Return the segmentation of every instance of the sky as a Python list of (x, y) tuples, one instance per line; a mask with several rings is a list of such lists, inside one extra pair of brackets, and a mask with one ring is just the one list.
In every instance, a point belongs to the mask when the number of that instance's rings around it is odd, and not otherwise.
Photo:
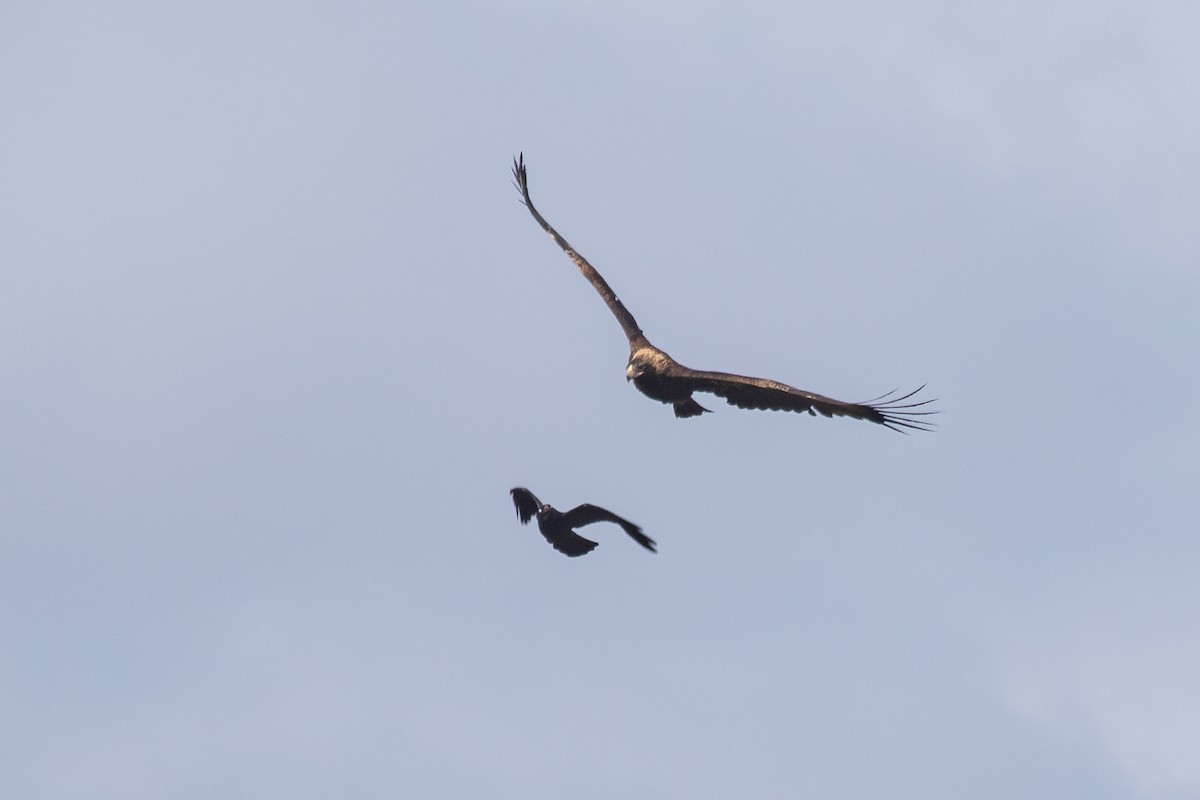
[[(0, 463), (0, 795), (102, 799), (223, 797), (820, 798), (1187, 800), (1200, 797), (1200, 422), (1190, 406), (1200, 394), (1200, 6), (1179, 2), (842, 3), (586, 2), (16, 2), (0, 7)], [(607, 278), (653, 342), (691, 367), (759, 375), (849, 401), (922, 385), (939, 410), (937, 432), (902, 435), (860, 421), (738, 410), (709, 396), (710, 415), (682, 421), (625, 382), (626, 340), (598, 296), (519, 204), (509, 168), (523, 150), (537, 207)], [(611, 525), (588, 528), (599, 549), (567, 560), (517, 520), (507, 491), (517, 485), (562, 509), (592, 501), (636, 522), (659, 543), (652, 556)]]

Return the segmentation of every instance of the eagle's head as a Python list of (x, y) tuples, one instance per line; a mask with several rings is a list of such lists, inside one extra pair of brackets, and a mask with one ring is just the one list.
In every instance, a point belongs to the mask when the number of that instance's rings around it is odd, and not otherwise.
[(635, 380), (653, 372), (654, 370), (653, 355), (644, 349), (641, 349), (631, 354), (627, 366), (626, 373), (627, 381)]

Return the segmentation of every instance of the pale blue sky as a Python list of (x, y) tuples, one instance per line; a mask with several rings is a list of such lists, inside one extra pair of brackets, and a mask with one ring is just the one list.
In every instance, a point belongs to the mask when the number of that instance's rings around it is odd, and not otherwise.
[[(1200, 9), (1170, 2), (842, 3), (526, 2), (509, 3), (7, 3), (0, 17), (0, 571), (0, 794), (6, 797), (137, 798), (285, 797), (1123, 799), (1200, 799), (1200, 424), (1192, 407), (1200, 391)], [(603, 272), (654, 342), (691, 367), (764, 375), (850, 401), (925, 382), (943, 410), (939, 433), (902, 436), (859, 422), (740, 411), (715, 401), (702, 419), (680, 420), (624, 382), (625, 339), (598, 297), (519, 204), (508, 168), (524, 149), (538, 208)], [(507, 494), (520, 484), (562, 508), (593, 501), (639, 522), (661, 550), (650, 556), (612, 527), (589, 557), (566, 560), (517, 520)]]

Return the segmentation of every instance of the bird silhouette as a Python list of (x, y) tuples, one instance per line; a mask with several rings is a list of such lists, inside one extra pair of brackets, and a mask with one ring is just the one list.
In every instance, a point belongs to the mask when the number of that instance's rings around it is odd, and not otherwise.
[(693, 370), (678, 363), (669, 355), (649, 342), (633, 316), (594, 267), (567, 242), (541, 215), (531, 201), (523, 152), (513, 161), (513, 177), (523, 202), (533, 217), (575, 264), (600, 295), (621, 326), (628, 340), (630, 352), (625, 376), (647, 397), (673, 406), (677, 418), (695, 417), (708, 411), (691, 396), (695, 392), (712, 393), (738, 408), (818, 413), (826, 417), (843, 416), (877, 423), (896, 431), (932, 429), (933, 424), (922, 418), (938, 412), (924, 409), (932, 400), (912, 401), (913, 397), (924, 387), (899, 395), (893, 391), (869, 401), (854, 403), (840, 401), (772, 380), (719, 372)]
[(518, 486), (510, 491), (520, 521), (525, 525), (536, 516), (539, 530), (545, 539), (558, 551), (572, 558), (585, 555), (597, 547), (598, 543), (581, 536), (572, 529), (598, 522), (612, 522), (617, 524), (633, 539), (651, 552), (657, 552), (655, 541), (643, 534), (639, 526), (607, 510), (591, 504), (580, 505), (566, 512), (561, 512), (547, 504), (542, 504), (530, 490)]

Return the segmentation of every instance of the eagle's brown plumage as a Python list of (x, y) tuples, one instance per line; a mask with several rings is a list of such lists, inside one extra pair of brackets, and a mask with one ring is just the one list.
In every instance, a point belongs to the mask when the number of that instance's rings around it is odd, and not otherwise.
[(875, 422), (896, 431), (932, 429), (932, 424), (922, 418), (937, 412), (921, 409), (932, 400), (907, 402), (923, 387), (899, 396), (894, 392), (867, 402), (848, 403), (796, 388), (776, 381), (725, 373), (693, 370), (680, 364), (648, 341), (632, 315), (593, 266), (568, 243), (538, 212), (530, 198), (526, 170), (521, 153), (513, 162), (513, 175), (524, 204), (537, 222), (554, 240), (596, 289), (620, 324), (628, 340), (630, 351), (626, 375), (645, 396), (673, 406), (676, 416), (682, 418), (697, 416), (708, 411), (692, 398), (693, 391), (712, 393), (738, 408), (807, 412), (812, 415), (843, 416)]

